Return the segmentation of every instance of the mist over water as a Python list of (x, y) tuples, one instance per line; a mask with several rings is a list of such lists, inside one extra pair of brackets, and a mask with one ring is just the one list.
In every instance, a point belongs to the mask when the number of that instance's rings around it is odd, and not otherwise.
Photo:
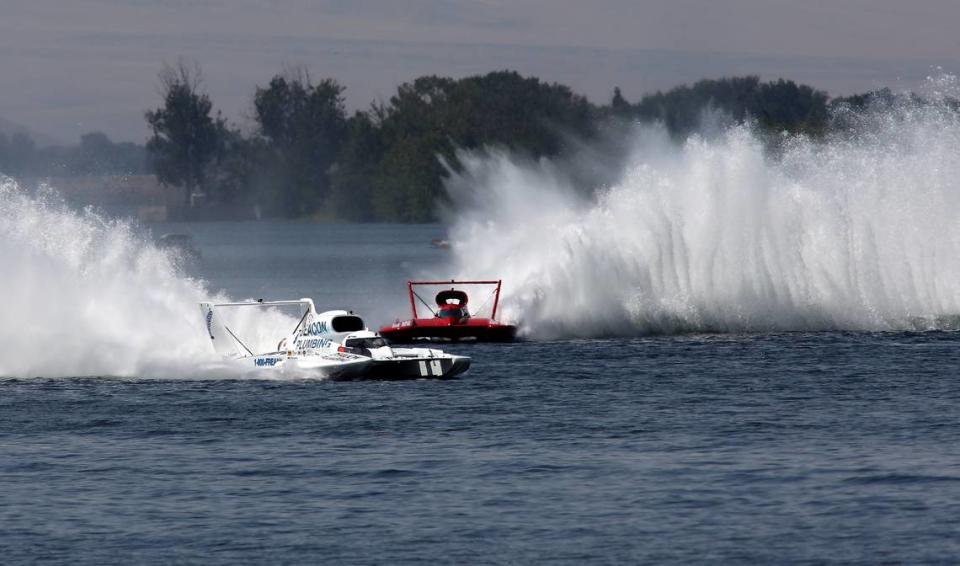
[(614, 183), (587, 196), (554, 163), (520, 161), (502, 153), (464, 155), (465, 172), (452, 178), (448, 188), (455, 203), (470, 210), (454, 220), (452, 231), (457, 276), (504, 278), (503, 318), (519, 321), (530, 337), (596, 336), (709, 331), (888, 330), (953, 326), (960, 311), (960, 152), (960, 119), (942, 93), (956, 81), (938, 79), (933, 104), (902, 101), (861, 114), (837, 115), (848, 127), (824, 141), (783, 137), (772, 152), (750, 126), (732, 126), (711, 137), (694, 136), (678, 144), (660, 127), (637, 127), (630, 155)]
[[(259, 379), (318, 379), (317, 372), (287, 368), (277, 373), (224, 361), (216, 354), (206, 333), (198, 302), (264, 297), (269, 300), (315, 297), (319, 311), (337, 308), (372, 310), (387, 290), (396, 290), (396, 299), (383, 299), (394, 310), (406, 307), (403, 291), (405, 249), (429, 250), (429, 238), (437, 232), (435, 226), (413, 231), (398, 243), (396, 227), (341, 227), (279, 222), (179, 224), (153, 228), (191, 233), (202, 240), (203, 258), (198, 262), (184, 262), (172, 251), (157, 248), (149, 231), (131, 222), (107, 218), (93, 210), (76, 211), (67, 206), (55, 187), (24, 188), (12, 179), (0, 177), (0, 293), (4, 300), (0, 326), (0, 378), (48, 378), (92, 376), (175, 379), (229, 379), (251, 377)], [(217, 313), (247, 348), (256, 353), (276, 351), (279, 339), (293, 330), (303, 313), (298, 308), (239, 308), (220, 308)], [(429, 254), (413, 253), (414, 257), (431, 260)], [(199, 280), (189, 274), (196, 272), (206, 279)], [(375, 328), (378, 319), (366, 319)]]
[(179, 275), (174, 258), (144, 241), (127, 223), (108, 220), (92, 212), (79, 213), (66, 207), (51, 189), (41, 189), (38, 194), (28, 194), (8, 177), (0, 180), (0, 260), (4, 266), (0, 286), (4, 312), (0, 320), (0, 377), (130, 376), (167, 377), (190, 375), (218, 375), (223, 371), (203, 333), (197, 302), (210, 296), (201, 283)]

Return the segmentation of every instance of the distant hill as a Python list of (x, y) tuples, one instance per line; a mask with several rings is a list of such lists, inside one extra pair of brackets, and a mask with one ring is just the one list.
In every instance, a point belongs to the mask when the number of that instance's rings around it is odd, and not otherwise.
[(38, 147), (63, 146), (69, 145), (63, 141), (30, 129), (22, 125), (5, 119), (0, 116), (0, 132), (8, 137), (16, 133), (26, 133), (35, 142)]

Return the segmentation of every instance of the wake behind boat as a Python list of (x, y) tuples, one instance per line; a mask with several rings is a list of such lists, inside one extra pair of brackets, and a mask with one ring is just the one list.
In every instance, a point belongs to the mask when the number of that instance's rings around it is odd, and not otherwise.
[[(227, 303), (200, 303), (207, 330), (216, 352), (226, 359), (245, 369), (261, 369), (279, 374), (300, 377), (321, 377), (335, 380), (449, 378), (461, 374), (469, 368), (471, 358), (447, 354), (439, 350), (422, 348), (410, 349), (393, 349), (383, 338), (367, 329), (362, 319), (348, 311), (336, 310), (317, 313), (313, 301), (307, 297), (299, 300), (277, 301), (258, 301)], [(218, 310), (251, 307), (294, 307), (302, 311), (297, 325), (279, 340), (275, 349), (258, 353), (228, 326)]]

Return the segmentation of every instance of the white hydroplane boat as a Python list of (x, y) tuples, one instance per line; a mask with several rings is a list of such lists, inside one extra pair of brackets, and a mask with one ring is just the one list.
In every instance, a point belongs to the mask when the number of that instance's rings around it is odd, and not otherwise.
[[(368, 330), (361, 318), (347, 311), (339, 310), (317, 313), (313, 301), (307, 297), (299, 300), (279, 301), (257, 301), (230, 303), (200, 303), (209, 336), (217, 353), (243, 368), (271, 370), (286, 375), (323, 377), (336, 380), (449, 378), (467, 371), (471, 358), (446, 354), (439, 350), (423, 348), (405, 349), (393, 349), (382, 337)], [(281, 338), (274, 351), (255, 353), (226, 325), (216, 309), (232, 307), (297, 307), (303, 311), (298, 323), (287, 335)]]
[[(320, 315), (321, 320), (328, 316), (332, 323), (320, 329), (324, 336), (336, 344), (338, 352), (353, 354), (371, 358), (372, 362), (367, 371), (367, 377), (378, 379), (395, 379), (450, 378), (464, 372), (469, 368), (471, 361), (470, 357), (447, 354), (440, 350), (431, 348), (393, 348), (386, 339), (377, 333), (368, 330), (360, 318), (345, 311), (329, 311)], [(355, 320), (351, 325), (342, 324), (347, 318)]]

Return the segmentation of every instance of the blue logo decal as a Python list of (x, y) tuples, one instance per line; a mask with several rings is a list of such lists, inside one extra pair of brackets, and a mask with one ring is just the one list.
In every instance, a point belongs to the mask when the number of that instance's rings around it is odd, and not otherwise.
[(320, 321), (307, 325), (303, 334), (305, 336), (314, 336), (321, 335), (328, 332), (327, 321)]
[(274, 366), (281, 361), (281, 358), (255, 358), (255, 365), (259, 367), (270, 366), (270, 367)]
[(301, 350), (313, 349), (320, 348), (325, 348), (330, 346), (334, 343), (328, 339), (324, 338), (318, 338), (314, 339), (297, 340), (297, 348)]

